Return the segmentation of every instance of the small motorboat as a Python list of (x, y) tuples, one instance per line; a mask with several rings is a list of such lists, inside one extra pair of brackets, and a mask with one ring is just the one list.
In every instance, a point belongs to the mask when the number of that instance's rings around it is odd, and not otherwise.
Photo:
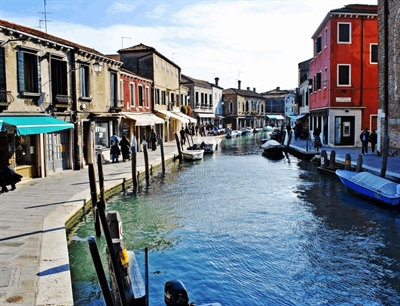
[(184, 150), (182, 151), (182, 155), (183, 159), (188, 160), (200, 160), (202, 159), (204, 154), (204, 150), (202, 149), (187, 149), (189, 150)]
[(268, 158), (273, 159), (280, 159), (284, 158), (284, 156), (283, 152), (285, 148), (286, 147), (277, 141), (272, 139), (269, 139), (271, 140), (267, 140), (263, 145), (262, 143), (261, 148), (263, 148), (263, 153), (262, 155)]
[(373, 174), (369, 172), (358, 172), (339, 169), (335, 172), (345, 186), (346, 186), (355, 192), (359, 194), (382, 203), (387, 204), (394, 206), (400, 204), (400, 184), (394, 182), (389, 180)]

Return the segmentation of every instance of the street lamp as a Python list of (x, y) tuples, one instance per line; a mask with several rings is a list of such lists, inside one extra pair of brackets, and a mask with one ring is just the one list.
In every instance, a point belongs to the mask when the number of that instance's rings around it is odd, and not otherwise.
[(96, 74), (99, 74), (102, 70), (102, 64), (100, 64), (100, 63), (96, 61), (93, 65), (93, 68)]

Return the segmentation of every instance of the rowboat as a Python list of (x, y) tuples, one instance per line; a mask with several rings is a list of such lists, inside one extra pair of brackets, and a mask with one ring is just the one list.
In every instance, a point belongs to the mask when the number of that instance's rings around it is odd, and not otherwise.
[(204, 154), (204, 150), (200, 149), (201, 150), (184, 150), (182, 151), (182, 155), (183, 159), (188, 160), (200, 160), (202, 159)]
[(261, 148), (263, 148), (263, 153), (262, 155), (268, 158), (273, 159), (280, 159), (284, 158), (283, 151), (285, 148), (285, 146), (275, 140), (268, 140), (263, 144), (262, 144)]
[(373, 174), (369, 172), (357, 172), (346, 170), (339, 169), (335, 172), (340, 179), (343, 184), (355, 192), (359, 194), (367, 197), (371, 199), (376, 200), (382, 203), (387, 204), (394, 206), (400, 204), (400, 185), (394, 182), (389, 180)]

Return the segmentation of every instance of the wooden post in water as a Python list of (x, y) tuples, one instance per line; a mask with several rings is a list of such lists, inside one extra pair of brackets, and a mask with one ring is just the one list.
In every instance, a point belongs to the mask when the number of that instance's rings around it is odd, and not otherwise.
[(327, 155), (326, 150), (321, 150), (320, 165), (320, 166), (322, 169), (326, 169), (327, 167), (326, 162), (327, 164)]
[(357, 157), (357, 159), (356, 172), (360, 172), (362, 171), (363, 159), (362, 155), (360, 153)]
[(345, 159), (345, 170), (351, 170), (351, 156), (350, 154), (346, 154)]
[(88, 170), (90, 186), (91, 193), (92, 209), (93, 209), (94, 223), (96, 236), (99, 237), (101, 236), (101, 228), (100, 221), (97, 209), (97, 205), (98, 199), (96, 183), (96, 178), (95, 173), (94, 166), (92, 163), (88, 165)]
[(336, 153), (333, 149), (330, 154), (330, 159), (329, 166), (332, 171), (335, 171), (335, 167), (336, 161), (335, 162)]
[(133, 193), (136, 193), (138, 184), (137, 175), (136, 177), (137, 167), (137, 148), (134, 146), (132, 146), (131, 149), (131, 166), (133, 189)]
[(178, 135), (179, 134), (175, 133), (174, 132), (176, 141), (178, 152), (178, 157), (181, 164), (182, 161), (182, 156), (181, 147)]
[(98, 163), (99, 171), (99, 184), (101, 189), (101, 193), (100, 200), (97, 205), (100, 218), (103, 230), (106, 240), (110, 256), (110, 261), (115, 272), (116, 284), (120, 290), (113, 291), (116, 295), (116, 299), (119, 297), (122, 305), (127, 305), (125, 296), (122, 291), (124, 286), (123, 278), (118, 268), (117, 270), (118, 265), (118, 261), (115, 253), (113, 252), (114, 248), (111, 236), (107, 222), (106, 218), (105, 209), (106, 204), (105, 200), (104, 177), (102, 160), (102, 156), (98, 155), (100, 162)]
[(145, 171), (146, 183), (149, 184), (149, 162), (148, 158), (147, 143), (143, 143), (143, 152), (145, 164)]
[(162, 138), (159, 138), (158, 140), (161, 153), (162, 170), (162, 171), (164, 174), (166, 170), (165, 167), (165, 161), (164, 148)]

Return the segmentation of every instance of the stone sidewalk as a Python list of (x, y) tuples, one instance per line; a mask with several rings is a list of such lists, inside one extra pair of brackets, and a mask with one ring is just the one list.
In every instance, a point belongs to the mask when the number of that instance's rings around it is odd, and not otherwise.
[[(84, 205), (90, 201), (90, 191), (88, 171), (87, 167), (79, 171), (69, 170), (43, 178), (30, 180), (19, 183), (16, 190), (0, 194), (0, 305), (14, 303), (18, 305), (73, 305), (73, 301), (65, 223), (83, 209)], [(131, 179), (131, 161), (120, 163), (105, 163), (103, 167), (106, 191), (122, 184), (124, 179)], [(173, 159), (178, 153), (175, 141), (164, 144), (164, 153), (165, 161)], [(156, 151), (148, 150), (149, 166), (161, 165), (161, 151), (159, 147)], [(141, 173), (145, 171), (143, 152), (137, 152), (137, 170)], [(95, 169), (97, 176), (97, 165)]]
[[(73, 301), (66, 234), (66, 222), (82, 210), (85, 204), (90, 201), (90, 189), (87, 167), (79, 171), (69, 170), (40, 179), (34, 179), (19, 183), (16, 190), (0, 194), (0, 305), (7, 305), (11, 303), (18, 305), (73, 305)], [(121, 185), (124, 179), (131, 179), (131, 162), (104, 163), (105, 189), (109, 190)], [(335, 148), (336, 154), (336, 160), (344, 159), (346, 154), (350, 154), (354, 164), (361, 148)], [(364, 167), (379, 171), (382, 157), (374, 155), (365, 155), (364, 160)], [(387, 173), (400, 179), (400, 157), (388, 159)], [(172, 160), (178, 153), (175, 141), (164, 144), (165, 161)], [(159, 149), (155, 151), (149, 151), (149, 166), (156, 166), (161, 164), (161, 154)], [(144, 172), (144, 163), (143, 152), (138, 152), (137, 157), (138, 172)], [(291, 144), (305, 151), (307, 141), (293, 140)], [(328, 158), (332, 148), (323, 147), (328, 153)]]

